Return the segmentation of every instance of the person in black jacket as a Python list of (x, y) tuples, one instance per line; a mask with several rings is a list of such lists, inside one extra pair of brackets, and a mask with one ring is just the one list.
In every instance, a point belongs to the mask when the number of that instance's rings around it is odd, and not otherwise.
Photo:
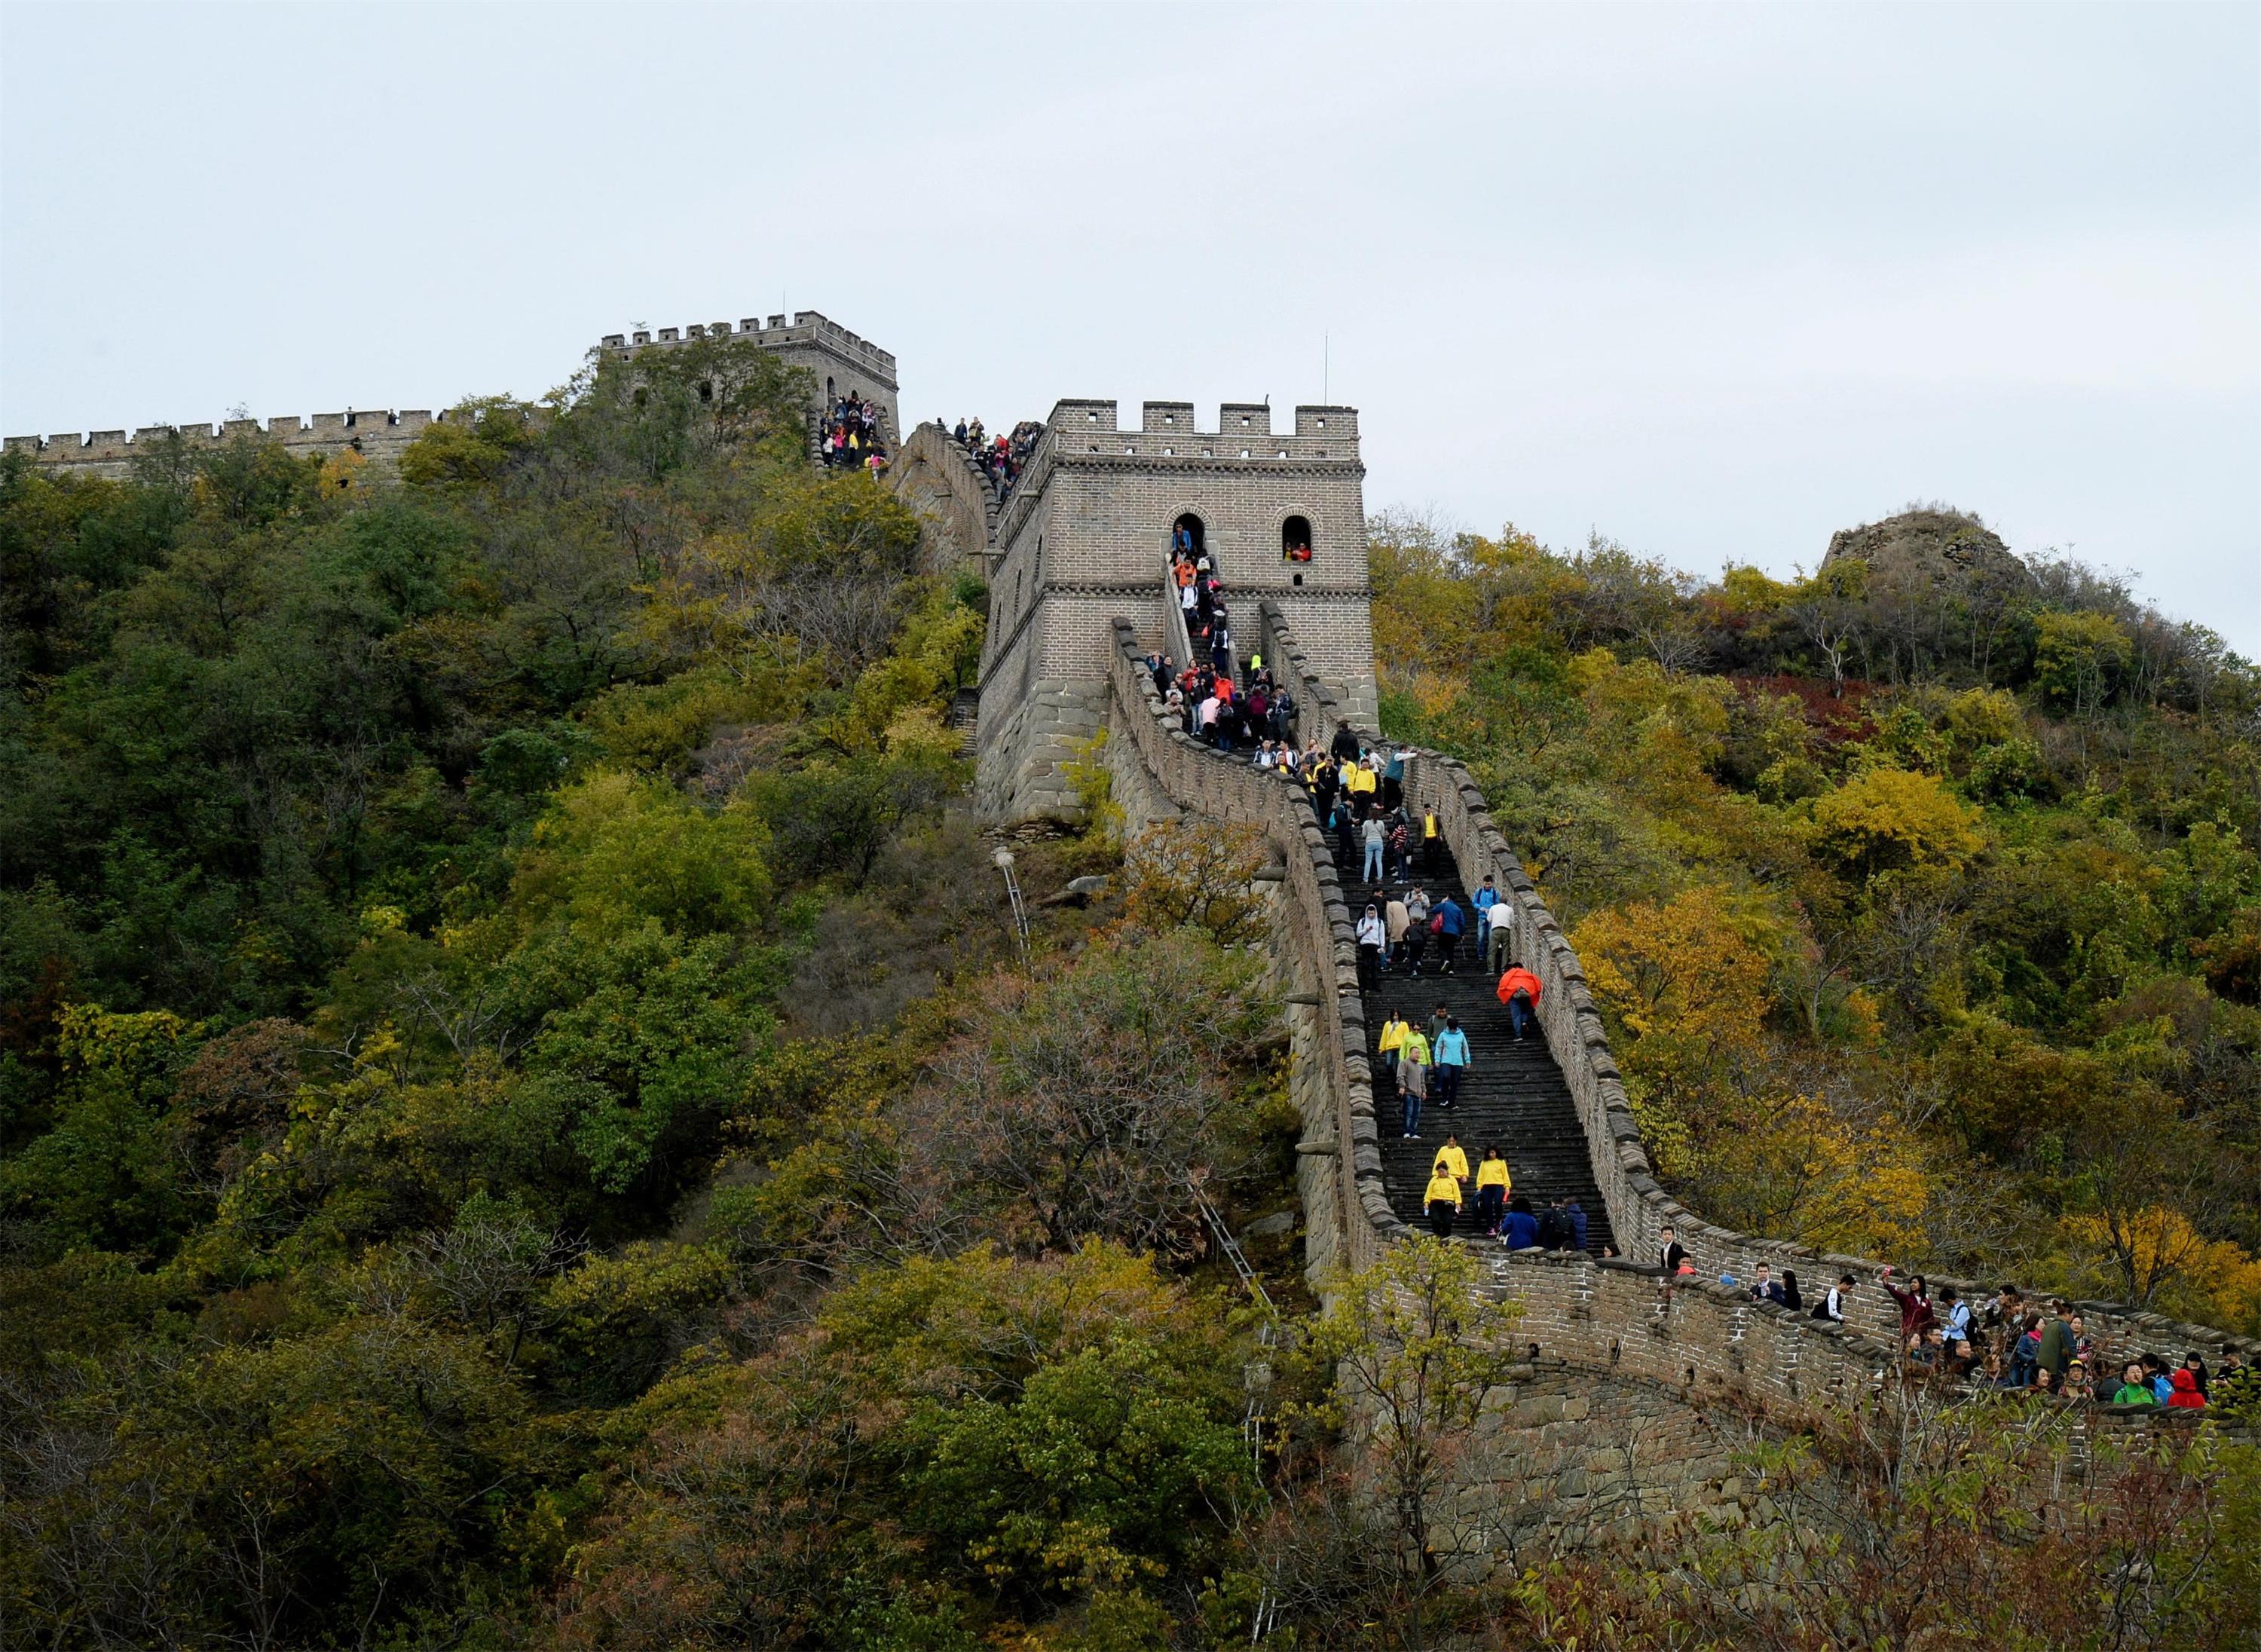
[(1659, 1261), (1663, 1272), (1668, 1277), (1677, 1275), (1689, 1258), (1689, 1253), (1676, 1239), (1674, 1228), (1669, 1224), (1661, 1229)]
[(1571, 1246), (1581, 1253), (1588, 1249), (1587, 1217), (1578, 1198), (1573, 1194), (1564, 1203), (1564, 1215), (1571, 1228)]

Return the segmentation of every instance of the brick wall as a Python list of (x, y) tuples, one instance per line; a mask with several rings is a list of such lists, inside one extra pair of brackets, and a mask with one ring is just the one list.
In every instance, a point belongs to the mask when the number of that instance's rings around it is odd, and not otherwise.
[[(1489, 874), (1515, 910), (1513, 952), (1543, 983), (1538, 1015), (1549, 1047), (1574, 1095), (1611, 1226), (1630, 1259), (1646, 1264), (1656, 1255), (1661, 1227), (1670, 1224), (1707, 1280), (1726, 1273), (1747, 1282), (1762, 1260), (1780, 1272), (1795, 1268), (1812, 1298), (1845, 1273), (1857, 1281), (1848, 1316), (1855, 1334), (1878, 1339), (1886, 1348), (1898, 1333), (1898, 1310), (1880, 1286), (1882, 1262), (1757, 1238), (1710, 1224), (1671, 1197), (1657, 1182), (1609, 1046), (1607, 1034), (1575, 951), (1491, 818), (1480, 790), (1463, 765), (1441, 753), (1410, 747), (1406, 786), (1410, 801), (1436, 800), (1442, 833), (1470, 886)], [(2261, 1342), (2100, 1301), (2078, 1303), (2091, 1338), (2111, 1355), (2151, 1351), (2177, 1362), (2191, 1348), (2203, 1349), (2213, 1364), (2229, 1349), (2261, 1361)], [(1327, 740), (1341, 722), (1370, 733), (1371, 728), (1331, 686), (1279, 604), (1264, 610), (1263, 631), (1271, 654), (1301, 686), (1306, 739)], [(1787, 1320), (1782, 1334), (1828, 1348), (1832, 1328), (1802, 1317)], [(1990, 1294), (1996, 1281), (1953, 1281), (1934, 1275), (1934, 1283), (1951, 1282), (1973, 1298)]]

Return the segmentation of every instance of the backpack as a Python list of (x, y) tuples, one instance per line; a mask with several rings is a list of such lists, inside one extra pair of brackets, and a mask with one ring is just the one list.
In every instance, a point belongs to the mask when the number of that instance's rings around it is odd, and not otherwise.
[(1443, 913), (1439, 910), (1432, 914), (1428, 923), (1428, 930), (1432, 935), (1441, 935), (1444, 928)]

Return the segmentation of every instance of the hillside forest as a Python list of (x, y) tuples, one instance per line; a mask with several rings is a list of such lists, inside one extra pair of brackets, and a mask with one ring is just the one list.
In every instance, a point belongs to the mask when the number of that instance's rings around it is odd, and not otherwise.
[[(1445, 1318), (1474, 1265), (1422, 1246), (1316, 1302), (1293, 1237), (1295, 1117), (1248, 879), (1262, 847), (1224, 830), (1115, 830), (1095, 765), (1093, 830), (1018, 850), (1037, 923), (1023, 956), (947, 710), (976, 672), (987, 602), (979, 577), (929, 567), (917, 521), (872, 480), (808, 464), (799, 381), (759, 349), (719, 340), (586, 373), (537, 403), (483, 399), (421, 435), (391, 480), (258, 442), (153, 452), (125, 482), (0, 468), (0, 1644), (57, 1648), (1135, 1648), (1290, 1646), (1803, 1647), (1893, 1643), (1950, 1612), (1996, 1647), (2203, 1645), (2237, 1620), (2261, 1547), (2261, 1479), (2250, 1445), (2213, 1444), (2039, 1523), (1999, 1506), (2052, 1447), (2042, 1435), (1963, 1425), (1952, 1449), (1856, 1439), (1749, 1442), (1786, 1510), (1827, 1466), (1829, 1518), (1862, 1535), (1737, 1615), (1688, 1580), (1765, 1565), (1784, 1528), (1689, 1535), (1686, 1552), (1521, 1557), (1476, 1587), (1428, 1542), (1442, 1458), (1500, 1372)], [(1717, 1222), (2261, 1330), (2261, 679), (2200, 628), (2169, 621), (2094, 570), (2049, 559), (1945, 585), (1843, 557), (1787, 584), (1746, 568), (1702, 581), (1599, 541), (1573, 552), (1382, 518), (1373, 539), (1386, 730), (1464, 757), (1584, 957), (1662, 1169)], [(1429, 1397), (1377, 1455), (1341, 1411), (1334, 1372)], [(1258, 1369), (1257, 1314), (1216, 1251), (1202, 1203), (1248, 1241), (1280, 1315)]]

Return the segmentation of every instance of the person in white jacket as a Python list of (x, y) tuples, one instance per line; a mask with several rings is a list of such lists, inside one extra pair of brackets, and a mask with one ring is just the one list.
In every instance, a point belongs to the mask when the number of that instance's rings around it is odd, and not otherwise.
[(1357, 927), (1359, 981), (1362, 991), (1377, 991), (1379, 988), (1380, 961), (1388, 942), (1386, 925), (1376, 907), (1369, 902)]

